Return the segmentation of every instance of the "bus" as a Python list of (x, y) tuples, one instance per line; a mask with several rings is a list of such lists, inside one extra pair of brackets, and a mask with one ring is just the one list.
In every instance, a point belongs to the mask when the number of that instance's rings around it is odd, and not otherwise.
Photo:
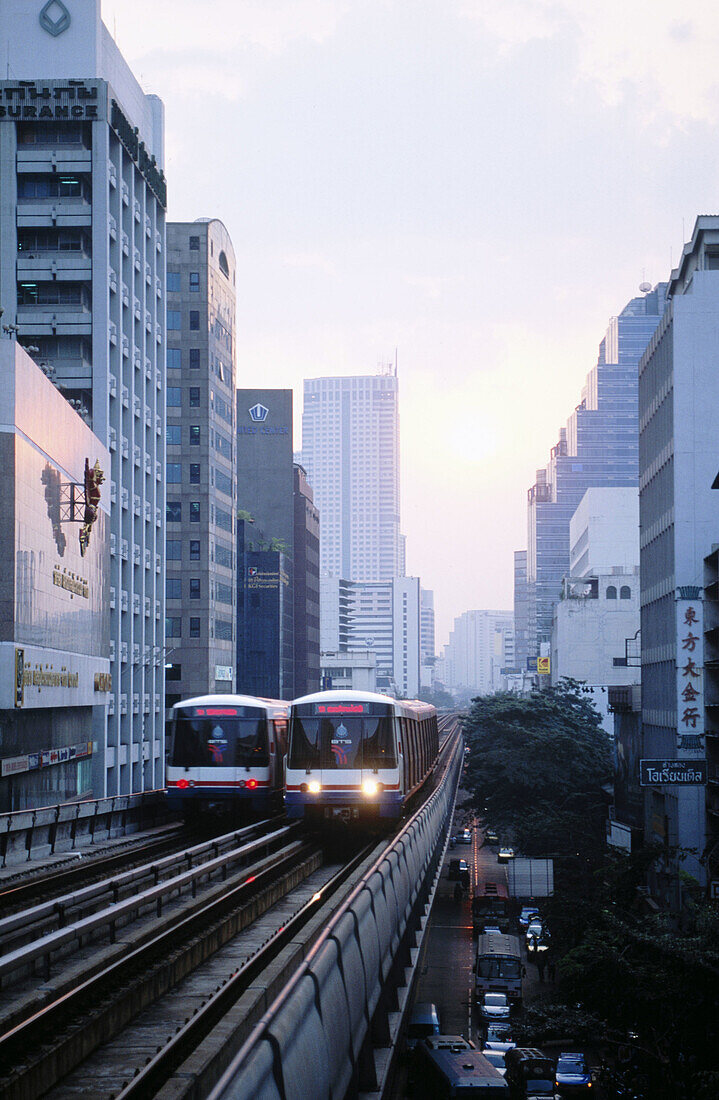
[(507, 888), (503, 883), (485, 882), (477, 887), (472, 902), (472, 910), (473, 930), (476, 934), (481, 933), (486, 925), (498, 926), (502, 932), (509, 933), (512, 929), (512, 904), (508, 894)]
[(431, 1100), (441, 1100), (458, 1097), (468, 1099), (476, 1097), (485, 1100), (494, 1097), (508, 1099), (509, 1087), (501, 1074), (470, 1042), (461, 1036), (447, 1035), (434, 1035), (426, 1038), (417, 1046), (417, 1057), (413, 1077), (413, 1095)]
[(504, 992), (514, 1005), (522, 1004), (522, 979), (526, 971), (522, 962), (520, 940), (514, 935), (496, 934), (480, 935), (478, 939), (475, 973), (475, 999), (478, 1004), (482, 1002), (485, 992)]

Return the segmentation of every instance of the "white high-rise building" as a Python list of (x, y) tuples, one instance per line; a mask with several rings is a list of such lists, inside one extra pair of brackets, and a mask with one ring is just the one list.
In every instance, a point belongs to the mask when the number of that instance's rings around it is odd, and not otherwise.
[(400, 531), (398, 380), (394, 371), (372, 376), (319, 378), (304, 381), (302, 459), (322, 520), (320, 548), (320, 574), (360, 581), (387, 581), (404, 574), (404, 550)]
[(5, 79), (0, 84), (0, 294), (4, 325), (17, 326), (17, 339), (41, 365), (110, 452), (110, 646), (112, 686), (107, 706), (99, 695), (93, 719), (94, 754), (93, 794), (116, 794), (163, 786), (164, 774), (165, 331), (165, 245), (164, 112), (160, 99), (144, 93), (100, 18), (100, 0), (65, 0), (45, 5), (27, 0), (4, 0), (0, 6), (0, 39)]
[(455, 618), (448, 644), (444, 648), (442, 669), (447, 687), (462, 693), (486, 694), (505, 686), (501, 680), (501, 668), (510, 667), (514, 657), (513, 640), (513, 614), (509, 611), (481, 610), (470, 610)]

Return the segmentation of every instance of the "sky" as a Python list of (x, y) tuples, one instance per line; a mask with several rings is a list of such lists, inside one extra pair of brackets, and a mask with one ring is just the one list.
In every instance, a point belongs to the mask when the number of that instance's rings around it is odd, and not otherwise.
[(145, 90), (161, 96), (166, 106), (166, 166), (170, 221), (218, 216), (230, 231), (237, 258), (237, 385), (293, 388), (298, 449), (304, 377), (374, 373), (397, 356), (399, 371), (403, 530), (407, 536), (407, 570), (435, 592), (438, 647), (445, 642), (455, 616), (473, 608), (512, 608), (514, 550), (526, 548), (526, 492), (575, 406), (608, 324), (644, 282), (666, 280), (698, 215), (718, 213), (719, 7), (708, 0), (650, 0), (336, 0), (102, 0), (103, 18)]

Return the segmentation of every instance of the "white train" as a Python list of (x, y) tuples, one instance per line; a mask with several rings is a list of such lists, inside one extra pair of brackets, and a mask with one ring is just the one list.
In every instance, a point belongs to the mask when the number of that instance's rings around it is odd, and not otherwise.
[(173, 705), (168, 737), (169, 741), (166, 786), (169, 805), (189, 819), (207, 811), (230, 811), (241, 817), (259, 817), (282, 808), (283, 763), (286, 747), (289, 703), (240, 695), (202, 695)]
[(315, 820), (337, 819), (348, 823), (400, 818), (408, 799), (421, 786), (435, 763), (438, 752), (438, 734), (436, 710), (433, 706), (417, 701), (398, 701), (381, 694), (336, 690), (307, 695), (293, 701), (290, 708), (289, 742), (285, 780), (285, 806), (288, 817)]

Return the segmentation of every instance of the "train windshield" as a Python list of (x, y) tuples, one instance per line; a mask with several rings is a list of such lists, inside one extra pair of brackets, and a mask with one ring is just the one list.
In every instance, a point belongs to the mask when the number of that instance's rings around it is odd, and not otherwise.
[(247, 707), (207, 707), (181, 709), (175, 713), (173, 742), (170, 757), (170, 765), (177, 767), (267, 767), (269, 762), (266, 714), (259, 709)]
[(292, 768), (343, 769), (372, 769), (396, 767), (391, 708), (378, 705), (356, 704), (352, 711), (330, 704), (309, 704), (296, 708), (293, 714), (290, 733), (290, 746), (288, 766)]

